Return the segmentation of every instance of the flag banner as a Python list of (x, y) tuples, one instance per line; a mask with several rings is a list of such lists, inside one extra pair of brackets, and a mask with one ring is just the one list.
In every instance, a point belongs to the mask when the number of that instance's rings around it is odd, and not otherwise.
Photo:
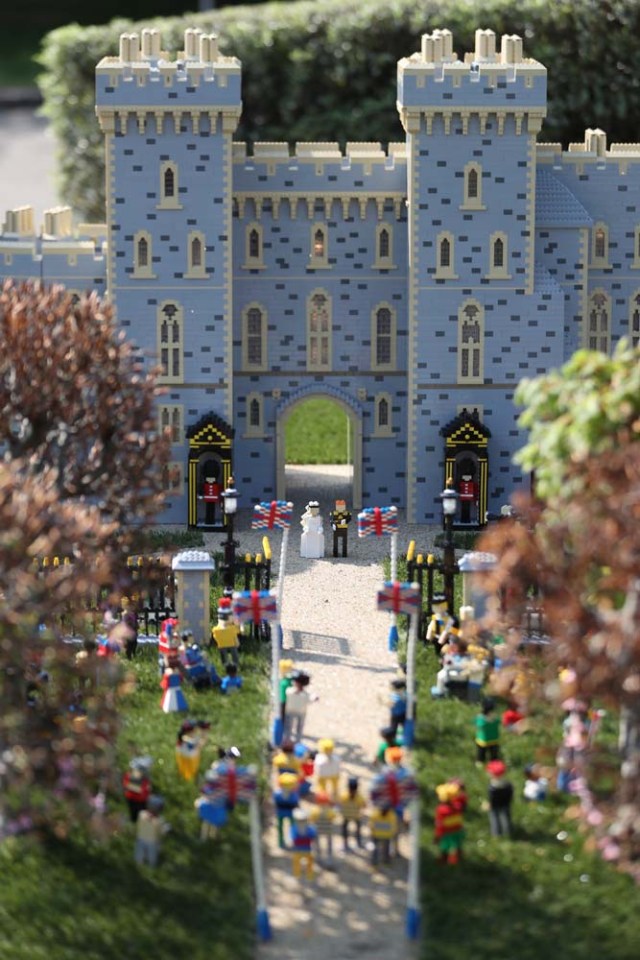
[(419, 786), (413, 774), (401, 767), (396, 769), (386, 769), (376, 776), (372, 782), (370, 796), (371, 803), (378, 808), (386, 806), (390, 806), (395, 809), (402, 809), (419, 796)]
[(241, 623), (249, 621), (258, 624), (262, 621), (272, 621), (277, 619), (277, 608), (276, 595), (274, 591), (253, 591), (234, 592), (232, 600), (232, 610), (234, 618)]
[(419, 585), (415, 583), (403, 583), (397, 582), (386, 582), (377, 595), (377, 608), (381, 610), (389, 610), (396, 614), (404, 614), (411, 615), (419, 612), (421, 599)]
[(201, 793), (209, 802), (223, 804), (228, 808), (232, 808), (238, 801), (248, 802), (257, 791), (257, 779), (255, 771), (247, 767), (237, 767), (233, 761), (225, 760), (215, 764), (207, 771)]
[(382, 536), (397, 533), (398, 527), (398, 520), (397, 509), (394, 505), (390, 507), (379, 507), (367, 508), (358, 514), (358, 535), (360, 539), (370, 535)]
[(251, 526), (252, 529), (286, 529), (290, 527), (292, 518), (292, 503), (285, 501), (273, 501), (269, 502), (261, 502), (255, 505)]

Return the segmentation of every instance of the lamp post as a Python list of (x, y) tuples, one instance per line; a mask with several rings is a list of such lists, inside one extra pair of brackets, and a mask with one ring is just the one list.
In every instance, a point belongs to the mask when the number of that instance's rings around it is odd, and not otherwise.
[(236, 548), (239, 544), (234, 538), (234, 520), (237, 510), (239, 496), (235, 486), (234, 478), (229, 476), (228, 485), (222, 494), (223, 499), (227, 533), (227, 537), (222, 545), (224, 549), (224, 558), (222, 566), (224, 595), (231, 597), (234, 591)]
[(445, 538), (443, 564), (444, 592), (446, 597), (449, 615), (453, 615), (454, 605), (454, 577), (456, 570), (455, 550), (453, 539), (453, 521), (458, 505), (458, 495), (453, 486), (453, 482), (449, 477), (446, 487), (440, 495), (443, 513)]

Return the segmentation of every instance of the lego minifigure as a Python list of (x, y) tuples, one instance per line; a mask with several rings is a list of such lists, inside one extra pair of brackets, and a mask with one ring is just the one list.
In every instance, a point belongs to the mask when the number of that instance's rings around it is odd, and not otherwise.
[(460, 504), (460, 522), (466, 524), (477, 522), (477, 514), (479, 493), (478, 492), (478, 486), (473, 479), (471, 473), (466, 472), (461, 478), (458, 484), (458, 496)]
[[(314, 797), (315, 807), (308, 818), (316, 830), (318, 859), (323, 859), (327, 866), (331, 867), (333, 863), (333, 839), (336, 814), (328, 794), (322, 790), (317, 790)], [(323, 854), (323, 846), (325, 849)]]
[(161, 837), (169, 831), (169, 826), (160, 815), (164, 806), (163, 798), (157, 795), (151, 795), (148, 801), (148, 808), (140, 812), (136, 822), (136, 837), (134, 855), (136, 863), (140, 865), (146, 864), (152, 868), (156, 866), (159, 858), (160, 845)]
[(189, 637), (185, 638), (187, 643), (183, 642), (180, 653), (180, 662), (185, 679), (196, 689), (207, 689), (213, 687), (218, 688), (221, 684), (221, 679), (214, 666), (205, 655), (198, 643), (188, 643)]
[(349, 825), (352, 821), (355, 825), (356, 841), (359, 848), (363, 847), (361, 832), (362, 818), (366, 802), (359, 790), (359, 781), (357, 777), (350, 777), (347, 782), (347, 790), (339, 796), (339, 807), (342, 817), (342, 832), (344, 851), (349, 850)]
[(222, 596), (218, 604), (218, 617), (217, 624), (212, 629), (212, 638), (218, 648), (223, 666), (230, 662), (239, 667), (239, 640), (240, 628), (231, 618), (232, 611), (231, 606), (231, 598)]
[(164, 692), (161, 701), (161, 708), (164, 713), (188, 711), (189, 707), (181, 687), (181, 678), (179, 672), (172, 668), (166, 668), (160, 684)]
[(125, 646), (125, 653), (127, 660), (132, 660), (135, 656), (138, 644), (138, 617), (135, 608), (130, 602), (124, 611), (122, 619), (122, 624), (126, 631), (124, 636)]
[(310, 681), (310, 676), (301, 670), (291, 672), (292, 684), (286, 691), (286, 699), (285, 718), (283, 730), (283, 737), (294, 742), (302, 739), (308, 704), (319, 699), (317, 695), (309, 693), (307, 689)]
[(280, 718), (284, 727), (286, 708), (286, 691), (293, 683), (292, 673), (293, 669), (293, 661), (289, 659), (280, 659), (279, 664), (279, 672), (280, 676), (279, 687)]
[(523, 798), (528, 801), (542, 801), (546, 799), (548, 788), (548, 779), (540, 775), (537, 764), (529, 764), (524, 767), (525, 779), (523, 790)]
[(380, 765), (384, 764), (386, 751), (389, 747), (402, 745), (402, 739), (398, 734), (396, 729), (392, 726), (386, 726), (379, 729), (380, 738), (382, 738), (378, 745), (374, 761), (375, 765)]
[(394, 737), (398, 737), (398, 726), (404, 726), (406, 718), (407, 692), (406, 691), (406, 680), (399, 678), (395, 678), (391, 683), (392, 690), (389, 702), (390, 715), (389, 722), (389, 727), (392, 728)]
[(441, 638), (449, 622), (450, 618), (448, 610), (448, 604), (446, 596), (441, 593), (435, 593), (432, 599), (432, 615), (426, 633), (426, 642), (432, 644), (437, 653), (440, 651), (441, 643)]
[(312, 751), (303, 744), (299, 742), (294, 745), (294, 754), (300, 764), (299, 777), (299, 793), (302, 798), (307, 797), (311, 790), (313, 774), (314, 776), (316, 751)]
[(338, 558), (339, 549), (340, 542), (342, 546), (342, 557), (347, 558), (348, 530), (348, 526), (352, 518), (351, 514), (346, 508), (346, 502), (343, 500), (335, 500), (335, 508), (330, 514), (330, 521), (333, 534), (333, 556)]
[(315, 828), (309, 824), (307, 812), (296, 808), (293, 812), (293, 821), (291, 835), (293, 851), (293, 873), (296, 878), (300, 878), (304, 862), (306, 869), (306, 878), (311, 881), (314, 876), (314, 862), (313, 845), (317, 838)]
[(216, 509), (221, 499), (221, 489), (219, 484), (213, 475), (208, 474), (205, 478), (202, 487), (202, 493), (199, 498), (204, 501), (205, 507), (205, 525), (210, 526), (216, 524)]
[(318, 745), (318, 752), (315, 759), (315, 773), (319, 789), (326, 792), (330, 786), (331, 794), (334, 803), (337, 799), (338, 785), (340, 771), (340, 759), (334, 754), (334, 741), (328, 738), (319, 740)]
[(379, 808), (374, 808), (369, 818), (369, 826), (371, 838), (373, 845), (371, 859), (372, 866), (377, 866), (381, 857), (383, 862), (389, 864), (391, 857), (391, 845), (395, 841), (398, 831), (398, 818), (394, 809), (389, 804), (385, 804)]
[(439, 849), (441, 862), (453, 865), (457, 864), (461, 857), (464, 838), (463, 813), (466, 806), (466, 797), (460, 785), (453, 780), (436, 787), (436, 792), (439, 803), (436, 808), (435, 817), (435, 830), (434, 837)]
[(322, 519), (320, 512), (320, 507), (318, 501), (311, 501), (307, 504), (305, 512), (302, 516), (301, 523), (303, 530), (301, 537), (300, 552), (301, 557), (314, 559), (324, 557), (325, 547)]
[(278, 790), (274, 791), (273, 796), (277, 820), (278, 840), (280, 848), (286, 848), (284, 834), (284, 821), (288, 820), (292, 824), (292, 818), (299, 804), (298, 784), (299, 780), (298, 775), (292, 772), (286, 772), (278, 775)]
[(179, 730), (176, 743), (176, 761), (179, 773), (185, 780), (190, 781), (194, 780), (198, 772), (202, 748), (205, 742), (207, 732), (210, 728), (210, 723), (202, 721), (185, 720)]
[(168, 666), (175, 669), (179, 666), (179, 647), (180, 641), (178, 635), (178, 618), (173, 617), (164, 619), (161, 625), (158, 643), (158, 648), (160, 673), (161, 677)]
[(241, 689), (243, 684), (243, 680), (241, 676), (238, 675), (237, 666), (232, 663), (227, 663), (225, 670), (226, 670), (226, 675), (221, 682), (221, 692), (224, 694), (231, 695)]
[(492, 836), (511, 836), (511, 816), (510, 812), (513, 795), (513, 786), (504, 776), (506, 772), (506, 764), (501, 760), (497, 759), (490, 761), (485, 767), (490, 776), (489, 787), (489, 807), (490, 829)]
[(124, 773), (122, 781), (124, 796), (128, 804), (131, 822), (136, 822), (140, 812), (146, 808), (148, 800), (151, 794), (151, 783), (149, 775), (151, 761), (151, 757), (136, 757), (129, 763), (129, 770)]
[(280, 775), (284, 773), (294, 773), (299, 779), (301, 771), (301, 763), (299, 758), (296, 754), (293, 742), (288, 740), (282, 742), (279, 750), (274, 755), (272, 761), (273, 770), (277, 780)]
[(475, 721), (476, 734), (475, 739), (477, 750), (477, 764), (485, 763), (487, 752), (491, 760), (499, 760), (500, 719), (495, 712), (495, 702), (490, 698), (484, 698), (482, 705), (482, 712), (476, 716)]

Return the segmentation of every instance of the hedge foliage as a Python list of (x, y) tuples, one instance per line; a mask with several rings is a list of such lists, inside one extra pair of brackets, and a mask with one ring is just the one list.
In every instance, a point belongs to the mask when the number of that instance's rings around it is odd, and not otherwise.
[(420, 35), (440, 26), (452, 29), (457, 54), (473, 49), (474, 29), (488, 26), (498, 34), (517, 33), (525, 39), (525, 55), (537, 58), (549, 68), (549, 110), (541, 140), (568, 142), (582, 141), (585, 127), (601, 126), (611, 141), (633, 142), (640, 138), (640, 74), (638, 70), (639, 0), (523, 0), (404, 0), (301, 0), (293, 4), (274, 3), (226, 8), (213, 13), (134, 23), (121, 19), (100, 27), (65, 26), (48, 35), (40, 58), (46, 72), (40, 77), (45, 106), (59, 144), (59, 194), (85, 218), (104, 219), (103, 140), (94, 113), (94, 68), (100, 57), (117, 53), (119, 33), (153, 25), (162, 29), (165, 50), (181, 50), (184, 27), (195, 25), (220, 34), (222, 51), (237, 56), (243, 63), (243, 116), (236, 140), (284, 140), (393, 141), (405, 139), (395, 107), (397, 60), (419, 49)]

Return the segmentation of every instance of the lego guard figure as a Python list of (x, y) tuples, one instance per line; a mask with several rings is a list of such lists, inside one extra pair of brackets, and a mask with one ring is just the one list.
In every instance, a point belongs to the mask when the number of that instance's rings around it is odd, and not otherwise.
[(205, 478), (202, 485), (202, 495), (198, 498), (203, 500), (205, 505), (205, 525), (210, 526), (216, 524), (216, 510), (221, 498), (221, 489), (219, 484), (214, 476), (208, 474)]
[(352, 519), (352, 515), (346, 508), (346, 501), (342, 500), (335, 500), (335, 508), (330, 514), (330, 521), (333, 534), (333, 556), (338, 558), (339, 552), (339, 544), (341, 541), (342, 547), (342, 558), (347, 557), (348, 525)]
[(477, 522), (478, 506), (478, 486), (473, 479), (471, 474), (467, 472), (463, 474), (458, 484), (458, 493), (460, 505), (460, 522), (467, 524)]

